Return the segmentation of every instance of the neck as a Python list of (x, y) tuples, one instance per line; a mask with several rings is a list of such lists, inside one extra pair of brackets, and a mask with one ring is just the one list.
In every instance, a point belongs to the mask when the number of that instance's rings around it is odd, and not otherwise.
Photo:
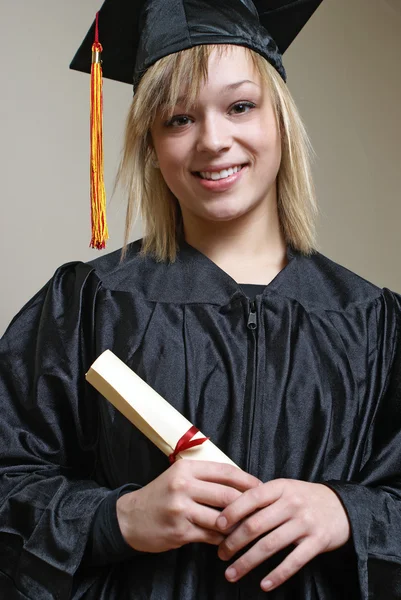
[(204, 254), (226, 272), (239, 283), (255, 283), (267, 285), (287, 264), (287, 250), (285, 240), (280, 225), (276, 200), (267, 205), (257, 207), (238, 218), (227, 221), (213, 221), (200, 218), (196, 215), (183, 213), (185, 239), (191, 245)]

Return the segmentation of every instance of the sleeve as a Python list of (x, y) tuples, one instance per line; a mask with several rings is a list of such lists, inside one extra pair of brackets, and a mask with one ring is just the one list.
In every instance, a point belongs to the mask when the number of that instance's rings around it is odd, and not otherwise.
[(94, 359), (94, 320), (96, 297), (100, 283), (92, 267), (81, 263), (62, 266), (50, 281), (20, 312), (11, 323), (0, 343), (0, 577), (14, 592), (6, 598), (28, 597), (37, 600), (66, 599), (71, 597), (74, 576), (91, 541), (93, 518), (102, 501), (113, 496), (113, 491), (99, 485), (93, 478), (96, 455), (97, 417), (96, 393), (85, 381), (85, 373)]
[(84, 558), (84, 564), (87, 566), (101, 566), (131, 558), (136, 554), (142, 554), (141, 552), (133, 550), (125, 541), (123, 537), (118, 523), (116, 505), (119, 498), (125, 494), (135, 491), (139, 486), (132, 484), (128, 484), (111, 492), (100, 504), (95, 514)]
[(356, 556), (361, 599), (382, 598), (393, 600), (401, 598), (401, 297), (386, 290), (384, 294), (383, 314), (379, 320), (378, 378), (383, 378), (383, 392), (378, 400), (374, 416), (365, 445), (364, 458), (357, 481), (353, 482), (330, 481), (326, 483), (340, 498), (347, 512), (351, 526), (353, 543)]

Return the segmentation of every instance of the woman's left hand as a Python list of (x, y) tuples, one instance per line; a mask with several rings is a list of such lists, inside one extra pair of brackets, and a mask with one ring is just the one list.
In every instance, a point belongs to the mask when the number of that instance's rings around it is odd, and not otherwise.
[(293, 544), (297, 547), (288, 555), (282, 563), (262, 580), (261, 586), (264, 591), (271, 591), (286, 581), (317, 555), (334, 550), (344, 545), (350, 539), (350, 527), (347, 515), (343, 506), (337, 495), (325, 485), (287, 479), (278, 479), (260, 485), (243, 493), (240, 497), (224, 509), (217, 520), (217, 526), (223, 532), (229, 533), (219, 547), (219, 557), (223, 560), (229, 560), (240, 550), (264, 534), (249, 550), (229, 567), (226, 572), (227, 579), (232, 582), (237, 581), (254, 568), (279, 551)]

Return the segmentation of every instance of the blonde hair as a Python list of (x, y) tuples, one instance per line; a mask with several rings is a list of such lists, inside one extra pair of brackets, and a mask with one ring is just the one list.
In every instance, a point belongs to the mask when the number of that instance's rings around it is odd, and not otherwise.
[[(141, 254), (153, 254), (158, 261), (175, 261), (180, 237), (182, 233), (182, 218), (179, 203), (166, 184), (160, 171), (152, 166), (152, 150), (150, 131), (157, 112), (162, 107), (170, 117), (184, 86), (186, 90), (186, 105), (194, 104), (201, 88), (207, 79), (209, 56), (214, 49), (221, 54), (228, 51), (230, 45), (202, 45), (163, 57), (146, 71), (136, 91), (127, 119), (123, 154), (115, 184), (124, 184), (128, 193), (128, 199), (123, 257), (126, 253), (129, 235), (134, 222), (141, 216), (144, 230)], [(269, 89), (281, 135), (282, 157), (277, 179), (277, 198), (279, 219), (287, 244), (305, 254), (313, 253), (315, 245), (315, 225), (317, 210), (310, 164), (312, 149), (309, 139), (296, 106), (286, 85), (276, 70), (261, 56), (252, 50), (245, 48), (262, 80)]]

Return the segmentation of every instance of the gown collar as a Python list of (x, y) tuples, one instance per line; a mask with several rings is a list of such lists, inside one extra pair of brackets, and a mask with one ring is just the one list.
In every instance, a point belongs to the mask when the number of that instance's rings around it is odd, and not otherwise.
[[(204, 254), (183, 240), (180, 245), (176, 260), (173, 264), (158, 263), (151, 277), (147, 278), (146, 295), (148, 299), (152, 301), (174, 303), (206, 303), (220, 305), (225, 305), (235, 300), (246, 297), (239, 284), (228, 274)], [(288, 263), (264, 289), (263, 296), (277, 291), (284, 282), (293, 277), (299, 253), (287, 246)]]

